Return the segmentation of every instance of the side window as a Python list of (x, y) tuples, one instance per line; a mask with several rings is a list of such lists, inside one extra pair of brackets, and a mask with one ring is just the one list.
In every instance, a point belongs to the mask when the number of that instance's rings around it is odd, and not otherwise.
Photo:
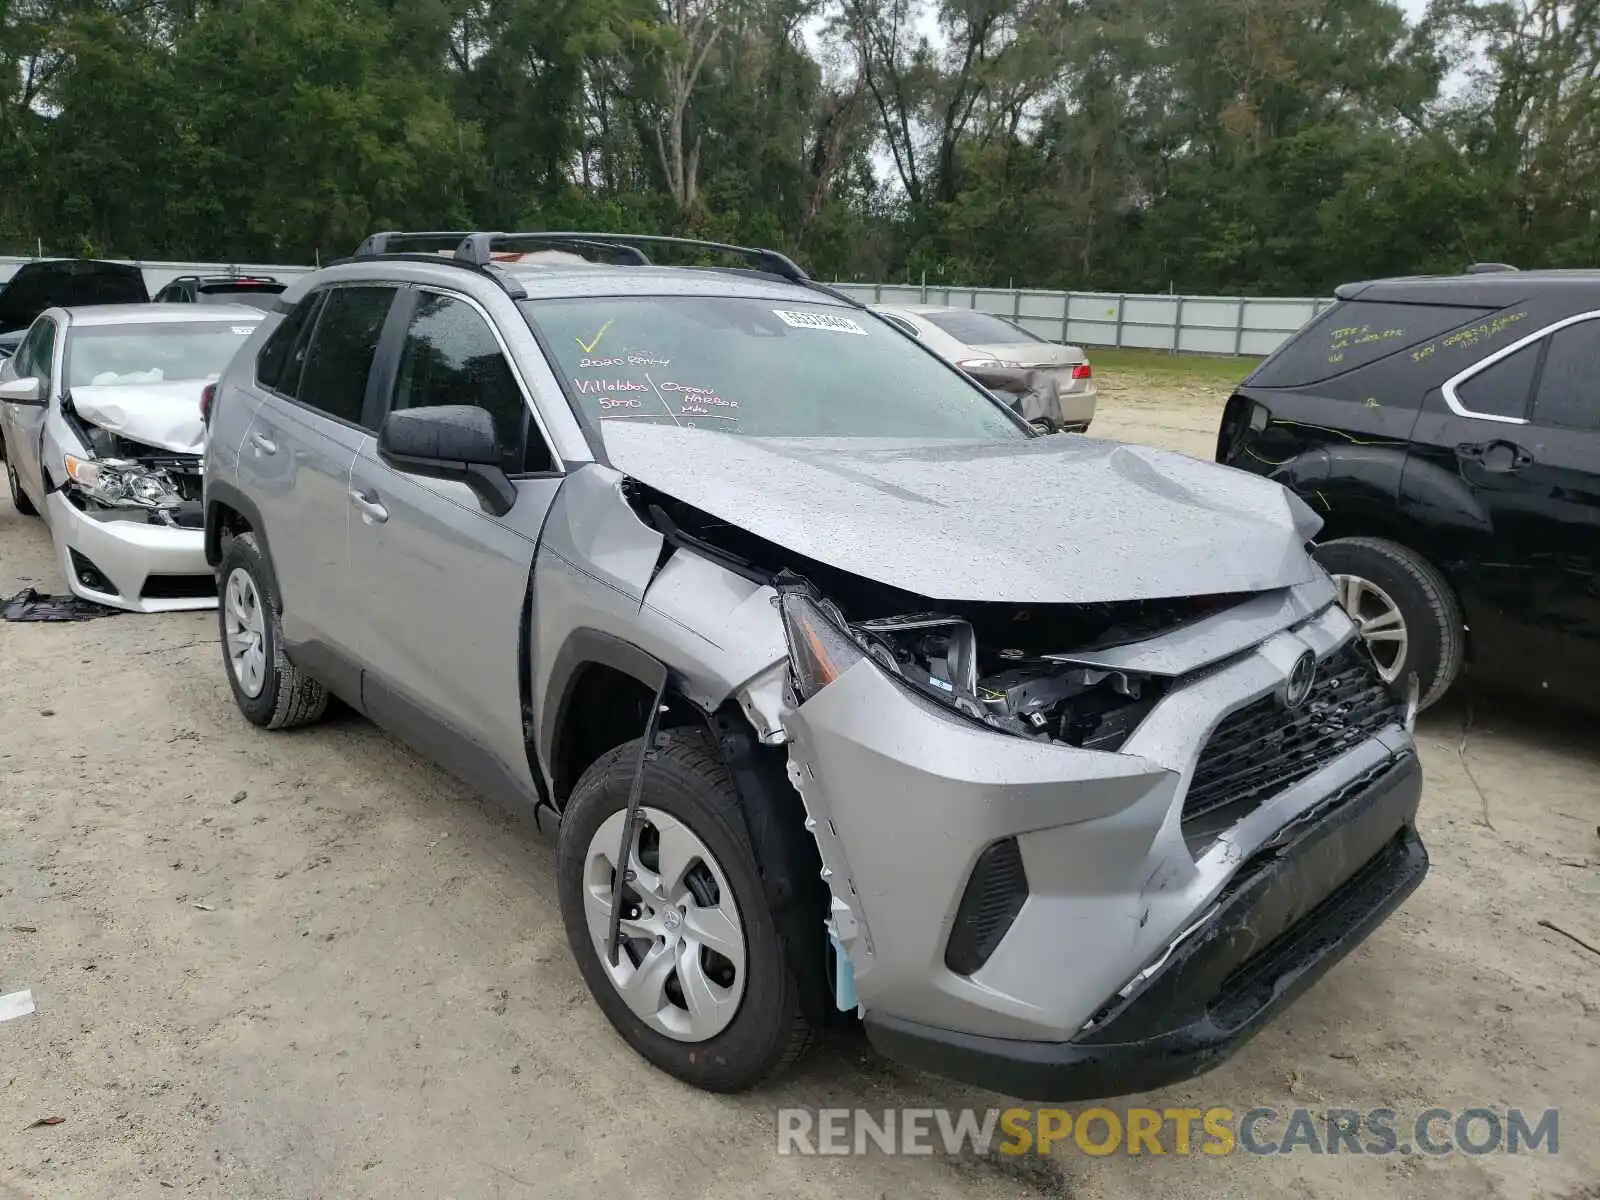
[[(1413, 351), (1401, 363), (1423, 362), (1439, 350), (1434, 339), (1486, 316), (1491, 309), (1356, 300), (1339, 302), (1304, 326), (1259, 366), (1245, 382), (1260, 387), (1308, 387), (1408, 350)], [(1454, 373), (1446, 370), (1439, 377)]]
[(17, 379), (38, 375), (34, 365), (38, 344), (43, 334), (43, 328), (50, 323), (42, 320), (35, 322), (27, 332), (14, 353), (13, 364)]
[(1521, 418), (1526, 416), (1527, 404), (1538, 367), (1541, 343), (1534, 342), (1466, 379), (1456, 387), (1456, 396), (1460, 405), (1471, 413), (1482, 415)]
[(483, 317), (465, 301), (433, 293), (422, 293), (407, 332), (400, 358), (394, 405), (395, 409), (471, 404), (490, 412), (502, 452), (502, 467), (512, 474), (550, 470), (554, 460), (531, 421), (524, 396), (498, 343)]
[(368, 382), (382, 329), (396, 292), (396, 288), (359, 286), (331, 288), (315, 325), (295, 396), (300, 403), (347, 422), (360, 426)]
[(53, 320), (40, 318), (33, 325), (15, 353), (15, 369), (17, 378), (35, 377), (40, 380), (44, 396), (49, 396), (52, 381), (56, 326)]
[(1534, 413), (1535, 423), (1586, 430), (1600, 430), (1600, 321), (1587, 321), (1557, 330), (1550, 338), (1539, 381)]
[(258, 355), (256, 365), (256, 380), (262, 386), (292, 397), (296, 392), (310, 331), (314, 324), (316, 312), (327, 295), (326, 291), (309, 294), (289, 313), (268, 338)]

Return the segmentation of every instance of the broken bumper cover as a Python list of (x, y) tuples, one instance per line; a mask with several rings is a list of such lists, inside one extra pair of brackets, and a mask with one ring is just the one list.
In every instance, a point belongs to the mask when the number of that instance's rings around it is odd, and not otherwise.
[(1102, 1008), (1086, 1032), (1069, 1041), (1035, 1041), (964, 1033), (869, 1011), (864, 1018), (869, 1039), (879, 1052), (905, 1064), (1028, 1100), (1076, 1101), (1145, 1091), (1194, 1077), (1221, 1063), (1368, 935), (1420, 884), (1428, 868), (1427, 854), (1413, 827), (1423, 778), (1415, 754), (1405, 754), (1307, 821), (1242, 867), (1207, 918), (1184, 938), (1138, 989)]
[[(48, 521), (56, 546), (60, 569), (75, 595), (113, 607), (138, 612), (154, 612), (214, 608), (217, 602), (214, 585), (215, 574), (205, 558), (203, 529), (149, 524), (142, 511), (102, 520), (75, 507), (58, 490), (47, 495)], [(86, 585), (80, 576), (83, 562), (89, 563), (111, 589)]]

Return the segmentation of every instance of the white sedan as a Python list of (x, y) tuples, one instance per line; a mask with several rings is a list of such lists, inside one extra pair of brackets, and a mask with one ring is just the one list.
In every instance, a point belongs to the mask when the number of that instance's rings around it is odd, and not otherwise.
[(871, 310), (923, 343), (944, 358), (967, 370), (1023, 368), (1046, 371), (1055, 377), (1068, 430), (1086, 431), (1095, 414), (1096, 391), (1090, 364), (1081, 347), (1047, 341), (1005, 318), (968, 308), (929, 305), (895, 306), (874, 306)]
[(215, 607), (215, 579), (204, 553), (202, 490), (204, 441), (203, 394), (267, 314), (244, 306), (122, 305), (48, 309), (33, 322), (14, 355), (0, 365), (0, 434), (12, 502), (22, 515), (42, 515), (49, 527), (61, 570), (75, 595), (116, 608), (144, 612)]

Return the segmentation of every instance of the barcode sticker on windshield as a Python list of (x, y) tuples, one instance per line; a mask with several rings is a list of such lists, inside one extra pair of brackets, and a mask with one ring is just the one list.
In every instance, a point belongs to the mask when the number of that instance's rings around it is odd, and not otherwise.
[(867, 336), (867, 331), (853, 319), (846, 317), (810, 312), (786, 310), (772, 310), (775, 316), (791, 327)]
[(231, 326), (232, 334), (239, 336), (248, 336), (254, 331), (254, 326)]

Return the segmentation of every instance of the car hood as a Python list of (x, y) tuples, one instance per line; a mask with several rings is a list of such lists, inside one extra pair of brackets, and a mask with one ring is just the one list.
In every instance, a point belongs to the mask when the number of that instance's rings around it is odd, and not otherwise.
[(1029, 603), (1090, 603), (1257, 591), (1292, 586), (1317, 575), (1305, 545), (1322, 523), (1304, 503), (1271, 480), (1164, 451), (1066, 434), (1006, 443), (882, 442), (875, 439), (771, 439), (612, 421), (603, 429), (607, 453), (615, 469), (660, 492), (814, 561), (932, 599)]
[(206, 383), (202, 380), (75, 387), (70, 392), (73, 410), (83, 420), (128, 439), (178, 453), (197, 454), (202, 453), (205, 431), (200, 409), (200, 398)]

